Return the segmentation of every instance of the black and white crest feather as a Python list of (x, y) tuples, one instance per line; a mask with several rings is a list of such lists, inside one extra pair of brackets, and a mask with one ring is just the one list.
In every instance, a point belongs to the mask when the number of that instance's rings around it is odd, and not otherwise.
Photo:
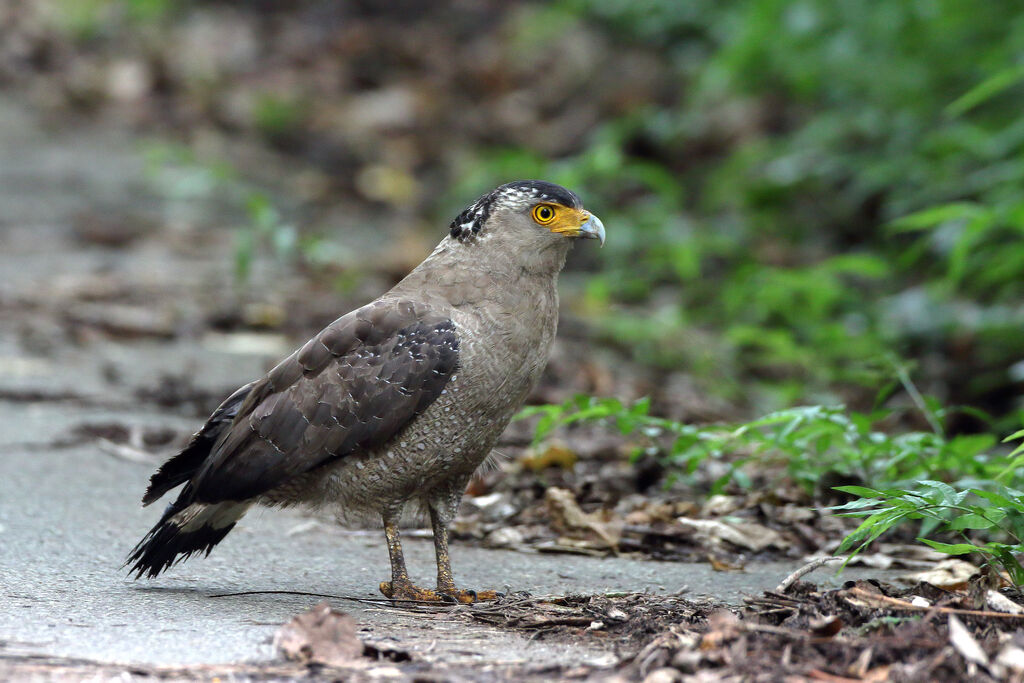
[(480, 233), (495, 208), (504, 202), (512, 201), (551, 202), (574, 208), (583, 208), (580, 199), (572, 192), (556, 184), (537, 180), (522, 180), (512, 182), (501, 186), (481, 197), (457, 216), (450, 225), (450, 233), (453, 238), (463, 241)]

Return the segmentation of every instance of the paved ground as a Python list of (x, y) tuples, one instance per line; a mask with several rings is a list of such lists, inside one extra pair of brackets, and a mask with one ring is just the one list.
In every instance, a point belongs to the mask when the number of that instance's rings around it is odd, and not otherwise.
[[(160, 510), (140, 508), (137, 501), (152, 467), (119, 459), (92, 445), (56, 448), (45, 444), (46, 436), (76, 423), (109, 420), (108, 412), (54, 404), (0, 404), (5, 428), (0, 446), (0, 481), (4, 482), (0, 516), (0, 577), (0, 651), (77, 657), (109, 662), (164, 664), (221, 663), (272, 659), (270, 640), (277, 626), (319, 601), (316, 597), (284, 595), (254, 595), (214, 598), (216, 594), (264, 590), (288, 590), (367, 598), (378, 597), (375, 586), (387, 573), (387, 555), (378, 531), (353, 532), (315, 523), (294, 512), (266, 511), (251, 515), (206, 559), (187, 562), (155, 581), (130, 581), (118, 567), (129, 549), (154, 520)], [(452, 550), (458, 576), (466, 586), (507, 586), (536, 594), (645, 590), (674, 592), (688, 586), (693, 594), (734, 600), (773, 587), (794, 566), (783, 564), (758, 565), (748, 573), (716, 573), (706, 564), (667, 563), (495, 551), (459, 545)], [(450, 620), (407, 614), (336, 598), (331, 604), (355, 615), (368, 637), (450, 662), (478, 661), (499, 651), (505, 661), (565, 661), (566, 651), (512, 634)], [(432, 578), (432, 545), (424, 539), (407, 539), (409, 561), (424, 583)], [(167, 418), (141, 413), (130, 416), (135, 423), (158, 424)], [(576, 661), (603, 657), (600, 651), (571, 653)]]
[[(140, 184), (141, 165), (131, 140), (112, 128), (47, 130), (23, 107), (0, 98), (0, 310), (19, 313), (0, 317), (0, 659), (45, 655), (122, 663), (184, 665), (268, 660), (274, 657), (270, 640), (277, 627), (319, 600), (308, 596), (262, 594), (212, 598), (217, 594), (264, 590), (287, 590), (371, 598), (387, 572), (387, 556), (379, 532), (350, 532), (315, 524), (295, 512), (252, 513), (207, 560), (188, 562), (155, 581), (130, 582), (119, 565), (161, 511), (140, 508), (138, 501), (156, 461), (132, 462), (101, 449), (94, 440), (69, 438), (76, 426), (112, 423), (193, 429), (197, 422), (140, 404), (132, 396), (164, 373), (186, 373), (199, 388), (221, 391), (249, 380), (287, 350), (286, 342), (273, 335), (239, 338), (203, 334), (185, 342), (143, 341), (112, 342), (101, 336), (63, 344), (67, 326), (54, 321), (83, 312), (64, 308), (64, 292), (93, 286), (101, 293), (117, 286), (171, 288), (193, 282), (193, 290), (181, 294), (179, 316), (223, 267), (226, 238), (213, 234), (208, 249), (141, 247), (129, 258), (76, 240), (70, 227), (81, 211), (105, 207), (152, 212)], [(733, 601), (773, 586), (796, 565), (755, 565), (746, 573), (715, 573), (709, 566), (492, 551), (457, 544), (452, 550), (457, 577), (464, 586), (522, 589), (535, 594), (614, 591), (679, 591)], [(367, 638), (412, 651), (421, 661), (558, 663), (600, 661), (607, 653), (530, 641), (519, 635), (441, 617), (420, 616), (336, 598), (332, 605), (354, 614)], [(406, 551), (419, 579), (429, 583), (434, 572), (430, 541), (410, 539)], [(131, 314), (147, 309), (145, 296)]]

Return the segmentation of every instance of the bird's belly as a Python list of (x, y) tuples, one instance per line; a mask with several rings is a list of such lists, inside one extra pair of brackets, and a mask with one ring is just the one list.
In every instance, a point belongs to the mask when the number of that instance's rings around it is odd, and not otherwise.
[(346, 456), (327, 468), (313, 490), (315, 499), (307, 502), (336, 507), (341, 516), (361, 517), (398, 506), (412, 499), (420, 499), (448, 482), (467, 479), (488, 456), (492, 447), (510, 420), (517, 406), (481, 406), (459, 400), (459, 392), (453, 391), (438, 400), (384, 447), (370, 452)]

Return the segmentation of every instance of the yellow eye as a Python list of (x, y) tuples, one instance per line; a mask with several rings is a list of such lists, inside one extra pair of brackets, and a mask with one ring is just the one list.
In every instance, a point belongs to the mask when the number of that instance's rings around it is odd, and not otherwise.
[(532, 209), (532, 218), (540, 225), (546, 225), (550, 223), (555, 219), (556, 213), (555, 209), (553, 206), (546, 204), (539, 204)]

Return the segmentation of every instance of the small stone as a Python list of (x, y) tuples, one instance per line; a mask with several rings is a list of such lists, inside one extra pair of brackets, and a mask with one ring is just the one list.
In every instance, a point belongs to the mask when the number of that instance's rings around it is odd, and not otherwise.
[(509, 547), (519, 545), (525, 541), (523, 533), (518, 528), (512, 527), (506, 527), (497, 529), (488, 534), (485, 539), (485, 544), (491, 547)]
[(644, 678), (643, 683), (675, 683), (682, 680), (682, 676), (680, 672), (673, 668), (665, 667), (652, 671)]

